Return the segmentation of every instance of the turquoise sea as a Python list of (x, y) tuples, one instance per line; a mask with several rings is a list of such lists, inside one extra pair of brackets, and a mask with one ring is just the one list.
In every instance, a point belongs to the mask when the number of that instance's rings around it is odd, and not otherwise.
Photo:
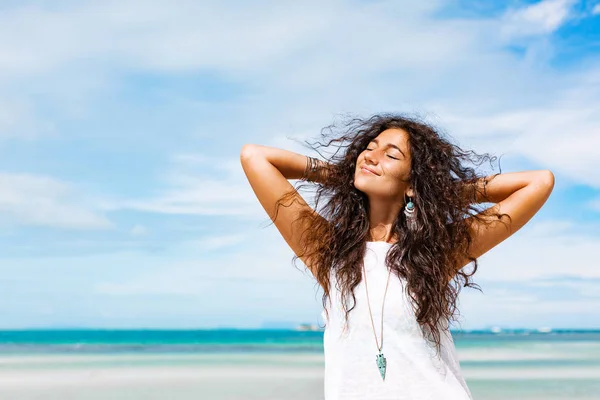
[[(323, 331), (222, 329), (218, 330), (40, 330), (0, 331), (0, 399), (7, 399), (216, 399), (321, 399), (323, 383)], [(600, 399), (600, 331), (567, 330), (546, 332), (517, 330), (508, 332), (472, 331), (452, 331), (464, 375), (475, 399)]]

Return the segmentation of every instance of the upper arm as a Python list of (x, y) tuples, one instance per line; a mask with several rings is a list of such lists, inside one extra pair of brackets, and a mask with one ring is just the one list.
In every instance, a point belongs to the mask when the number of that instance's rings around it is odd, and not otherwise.
[[(495, 204), (490, 209), (476, 214), (483, 220), (479, 220), (473, 216), (466, 218), (472, 241), (468, 250), (468, 254), (463, 257), (457, 266), (456, 271), (472, 261), (467, 257), (478, 258), (519, 230), (535, 215), (547, 200), (554, 186), (554, 177), (549, 170), (546, 176), (516, 191), (503, 200)], [(500, 219), (494, 215), (497, 214), (508, 214)]]
[[(245, 174), (258, 200), (292, 250), (304, 263), (315, 276), (315, 271), (303, 256), (305, 249), (301, 234), (307, 229), (306, 220), (296, 221), (302, 212), (309, 211), (317, 218), (324, 219), (309, 206), (282, 173), (263, 156), (258, 152), (253, 152), (252, 147), (245, 146), (240, 156), (240, 160)], [(292, 192), (291, 199), (283, 203), (276, 210), (276, 203), (283, 195)]]

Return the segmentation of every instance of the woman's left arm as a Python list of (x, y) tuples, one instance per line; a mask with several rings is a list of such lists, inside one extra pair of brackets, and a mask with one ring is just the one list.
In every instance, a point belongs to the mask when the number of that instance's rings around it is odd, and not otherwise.
[[(469, 255), (476, 259), (512, 235), (528, 222), (541, 208), (550, 196), (554, 186), (554, 174), (548, 170), (534, 170), (499, 174), (487, 177), (476, 182), (474, 201), (478, 203), (488, 202), (495, 203), (490, 209), (482, 211), (478, 215), (483, 222), (472, 216), (465, 219), (469, 226), (473, 240), (469, 249)], [(458, 268), (460, 269), (471, 261), (466, 257)], [(505, 216), (499, 219), (493, 213), (508, 214), (509, 218)]]

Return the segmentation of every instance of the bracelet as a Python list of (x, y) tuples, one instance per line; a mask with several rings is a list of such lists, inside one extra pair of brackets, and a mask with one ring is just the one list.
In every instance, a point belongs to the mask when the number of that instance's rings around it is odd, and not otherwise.
[(314, 176), (314, 175), (317, 171), (319, 166), (318, 161), (317, 159), (309, 156), (307, 156), (307, 161), (306, 166), (304, 170), (303, 176), (299, 180), (305, 181), (309, 180), (309, 177)]

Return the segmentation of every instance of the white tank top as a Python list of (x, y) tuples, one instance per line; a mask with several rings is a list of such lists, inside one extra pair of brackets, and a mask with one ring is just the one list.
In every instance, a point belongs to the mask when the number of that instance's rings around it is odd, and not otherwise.
[[(324, 376), (324, 388), (325, 400), (374, 400), (379, 399), (394, 400), (471, 400), (472, 396), (462, 375), (453, 340), (446, 321), (440, 332), (442, 345), (440, 355), (436, 355), (434, 342), (427, 338), (417, 321), (411, 306), (411, 299), (404, 292), (406, 282), (391, 274), (385, 302), (382, 352), (387, 361), (385, 381), (381, 376), (376, 363), (377, 347), (367, 304), (364, 280), (355, 288), (356, 306), (348, 315), (348, 325), (344, 326), (344, 313), (341, 301), (341, 293), (336, 289), (335, 274), (331, 272), (331, 290), (327, 306), (329, 320), (323, 309), (322, 314), (325, 323), (324, 340), (325, 371)], [(392, 244), (385, 242), (367, 242), (364, 264), (366, 270), (370, 304), (377, 340), (381, 346), (381, 310), (388, 274), (384, 259)], [(351, 295), (348, 300), (348, 307), (353, 306)]]

